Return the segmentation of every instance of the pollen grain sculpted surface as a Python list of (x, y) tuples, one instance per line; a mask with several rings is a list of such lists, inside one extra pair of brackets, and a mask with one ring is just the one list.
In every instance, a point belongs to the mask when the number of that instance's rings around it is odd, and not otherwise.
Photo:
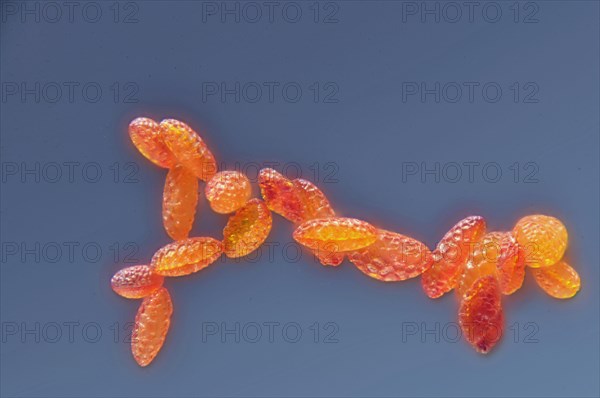
[(206, 267), (218, 259), (222, 252), (222, 243), (215, 239), (210, 237), (195, 237), (173, 242), (159, 249), (153, 256), (151, 264), (155, 273), (165, 276), (181, 276), (190, 274), (198, 271)]
[(561, 299), (571, 298), (579, 291), (581, 283), (578, 273), (568, 264), (564, 261), (559, 261), (558, 263), (549, 267), (544, 267), (531, 270), (537, 284), (550, 296)]
[(357, 250), (368, 246), (374, 243), (377, 239), (377, 230), (373, 226), (366, 222), (358, 219), (337, 217), (329, 217), (310, 220), (300, 225), (293, 233), (293, 238), (299, 243), (311, 249), (316, 250), (322, 249), (331, 252), (341, 252)]
[(358, 269), (370, 277), (383, 281), (400, 281), (415, 277), (421, 274), (431, 266), (433, 261), (432, 255), (430, 251), (422, 242), (407, 236), (401, 234), (380, 229), (377, 232), (377, 240), (371, 245), (365, 248), (352, 252), (349, 256), (349, 260), (356, 265)]
[(272, 218), (271, 213), (264, 202), (256, 198), (250, 200), (233, 215), (229, 218), (228, 222), (223, 231), (224, 241), (224, 252), (229, 257), (235, 258), (244, 256), (256, 250), (266, 239), (270, 232), (272, 224)]
[(217, 166), (215, 158), (199, 134), (194, 131), (190, 126), (180, 121), (173, 119), (166, 119), (160, 122), (160, 128), (162, 136), (166, 145), (177, 159), (177, 161), (194, 173), (196, 177), (204, 181), (208, 181), (217, 171)]
[(555, 264), (562, 259), (568, 243), (568, 233), (563, 223), (554, 217), (542, 215), (532, 215), (521, 218), (516, 224), (513, 231), (519, 244), (525, 251), (526, 265), (533, 268), (547, 267)]
[(423, 290), (431, 298), (435, 298), (439, 297), (453, 289), (456, 285), (459, 277), (470, 256), (474, 246), (484, 235), (486, 228), (486, 223), (482, 216), (470, 216), (460, 221), (446, 233), (433, 252), (433, 264), (428, 270), (423, 273), (421, 281)]
[(223, 171), (214, 175), (207, 183), (205, 189), (205, 194), (210, 206), (215, 213), (225, 214), (232, 213), (240, 208), (250, 199), (252, 192), (250, 181), (245, 175), (237, 171)]
[(162, 132), (158, 123), (151, 119), (143, 117), (140, 117), (133, 120), (129, 125), (128, 132), (133, 143), (142, 155), (160, 167), (167, 168), (173, 167), (177, 162), (176, 158), (167, 146), (162, 135)]
[(143, 300), (138, 310), (133, 328), (131, 342), (131, 348), (133, 356), (137, 363), (143, 367), (151, 363), (163, 346), (170, 324), (170, 320), (173, 310), (172, 302), (167, 289), (163, 287)]
[(459, 312), (459, 323), (461, 327), (463, 336), (477, 351), (484, 354), (489, 352), (502, 337), (504, 326), (504, 317), (501, 299), (501, 291), (496, 276), (491, 275), (479, 279), (468, 291), (463, 299), (461, 300)]
[(198, 201), (198, 181), (195, 175), (190, 171), (181, 165), (177, 165), (170, 169), (166, 177), (163, 195), (163, 205), (162, 209), (163, 225), (168, 235), (174, 240), (180, 240), (188, 237), (193, 225)]
[(152, 267), (145, 265), (136, 265), (134, 266), (126, 267), (115, 273), (111, 280), (111, 287), (116, 293), (126, 298), (136, 299), (145, 297), (153, 293), (162, 287), (164, 278), (153, 271)]

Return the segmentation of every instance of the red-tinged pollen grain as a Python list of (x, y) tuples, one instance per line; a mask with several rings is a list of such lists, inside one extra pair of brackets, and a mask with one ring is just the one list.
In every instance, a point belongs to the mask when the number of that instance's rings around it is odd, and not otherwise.
[(465, 296), (461, 301), (459, 312), (459, 323), (461, 327), (463, 337), (474, 347), (476, 351), (484, 354), (490, 351), (502, 337), (504, 326), (504, 316), (501, 301), (501, 291), (496, 276), (490, 275), (479, 279), (468, 291)]
[(334, 217), (335, 213), (328, 200), (321, 190), (308, 180), (302, 179), (296, 179), (292, 181), (292, 183), (298, 193), (297, 194), (302, 204), (303, 211), (301, 216), (303, 222), (312, 219)]
[(297, 186), (291, 181), (276, 171), (270, 168), (262, 168), (259, 173), (258, 181), (262, 197), (269, 209), (274, 212), (295, 223), (300, 223), (305, 220), (305, 214), (306, 210), (302, 198)]
[(433, 253), (433, 265), (426, 271), (422, 275), (422, 287), (425, 293), (431, 298), (437, 298), (450, 291), (456, 286), (459, 277), (468, 260), (473, 247), (484, 235), (486, 228), (486, 223), (484, 218), (479, 216), (470, 216), (458, 222), (442, 239), (438, 244)]

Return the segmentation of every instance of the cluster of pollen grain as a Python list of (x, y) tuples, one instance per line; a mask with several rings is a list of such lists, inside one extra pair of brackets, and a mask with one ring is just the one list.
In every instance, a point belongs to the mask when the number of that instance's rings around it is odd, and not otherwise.
[[(290, 180), (271, 168), (260, 169), (258, 181), (262, 196), (269, 209), (297, 225), (314, 219), (335, 217), (335, 212), (325, 194), (315, 185), (310, 181), (300, 178)], [(328, 249), (332, 244), (321, 244), (316, 248), (308, 249), (321, 264), (327, 266), (339, 266), (346, 257), (346, 253), (337, 251), (335, 247)]]
[[(143, 299), (136, 316), (132, 334), (131, 351), (136, 362), (142, 367), (150, 364), (162, 348), (170, 325), (173, 306), (169, 292), (163, 285), (164, 277), (178, 277), (195, 273), (214, 263), (224, 254), (230, 258), (244, 257), (256, 251), (268, 238), (272, 225), (272, 211), (294, 223), (293, 239), (308, 250), (324, 266), (340, 266), (346, 258), (363, 274), (382, 282), (397, 282), (421, 276), (421, 287), (428, 297), (437, 298), (454, 289), (459, 302), (458, 319), (465, 340), (481, 353), (487, 353), (497, 344), (505, 327), (501, 296), (512, 294), (521, 288), (527, 268), (538, 284), (549, 296), (562, 299), (573, 297), (580, 289), (580, 278), (576, 271), (563, 260), (568, 238), (566, 227), (557, 218), (541, 215), (526, 216), (518, 221), (511, 232), (487, 232), (485, 218), (478, 216), (469, 216), (459, 221), (445, 234), (432, 252), (424, 243), (407, 235), (378, 228), (361, 219), (342, 217), (336, 213), (324, 193), (313, 182), (300, 178), (291, 180), (271, 168), (261, 169), (257, 175), (262, 200), (252, 197), (251, 181), (239, 171), (217, 171), (217, 161), (201, 136), (185, 122), (167, 118), (159, 123), (147, 117), (133, 119), (128, 128), (130, 139), (142, 155), (158, 166), (168, 169), (163, 192), (162, 219), (166, 234), (174, 240), (156, 251), (149, 265), (135, 265), (120, 270), (111, 278), (111, 287), (117, 294), (130, 299)], [(229, 214), (221, 240), (210, 237), (189, 237), (195, 220), (199, 199), (199, 180), (206, 183), (203, 191), (211, 209), (218, 214)]]
[(444, 236), (433, 253), (434, 263), (422, 276), (422, 284), (424, 292), (431, 298), (438, 297), (455, 288), (460, 303), (458, 315), (464, 338), (479, 352), (486, 353), (490, 351), (501, 337), (504, 326), (504, 316), (502, 306), (502, 295), (511, 295), (522, 287), (527, 264), (539, 287), (554, 298), (569, 298), (575, 295), (580, 288), (580, 278), (576, 271), (565, 262), (561, 260), (567, 247), (567, 232), (563, 224), (555, 218), (548, 216), (534, 215), (525, 217), (519, 220), (512, 231), (486, 233), (486, 222), (480, 217), (468, 217), (457, 224)]

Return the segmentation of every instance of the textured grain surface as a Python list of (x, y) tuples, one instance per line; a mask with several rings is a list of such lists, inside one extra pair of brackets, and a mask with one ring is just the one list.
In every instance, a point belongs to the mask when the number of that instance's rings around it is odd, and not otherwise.
[(459, 276), (455, 287), (455, 291), (459, 299), (463, 299), (476, 282), (483, 277), (490, 276), (498, 277), (499, 242), (500, 236), (496, 233), (492, 232), (484, 235), (482, 239), (473, 246), (472, 255), (469, 256), (465, 265), (462, 269)]
[(172, 119), (166, 119), (160, 122), (160, 129), (165, 143), (177, 159), (177, 161), (193, 172), (196, 177), (204, 181), (208, 181), (217, 171), (217, 165), (213, 155), (200, 136), (190, 127), (186, 124), (180, 121)]
[(168, 235), (174, 240), (179, 240), (187, 238), (192, 228), (196, 211), (198, 200), (198, 180), (193, 173), (181, 165), (176, 165), (174, 168), (170, 169), (167, 175), (164, 188), (162, 209), (163, 225)]
[(356, 265), (358, 269), (367, 275), (378, 280), (391, 282), (404, 280), (415, 277), (421, 274), (431, 266), (433, 261), (432, 255), (429, 249), (420, 241), (404, 235), (380, 229), (377, 232), (377, 240), (371, 246), (349, 253), (349, 260)]
[(137, 363), (141, 366), (146, 366), (152, 362), (160, 350), (165, 340), (170, 324), (170, 320), (173, 310), (171, 299), (167, 289), (164, 287), (144, 299), (137, 312), (132, 333), (131, 348), (133, 356)]
[(250, 198), (252, 191), (250, 182), (245, 175), (237, 171), (223, 171), (214, 175), (207, 183), (205, 189), (205, 195), (210, 204), (211, 208), (216, 212), (222, 214), (227, 214), (235, 211), (242, 207)]
[[(512, 232), (494, 232), (492, 236), (496, 243), (495, 244), (497, 260), (498, 276), (501, 290), (504, 295), (509, 295), (520, 289), (524, 281), (525, 273), (525, 254)], [(488, 258), (490, 257), (488, 249)]]
[(470, 216), (460, 221), (447, 232), (437, 246), (433, 253), (433, 264), (428, 270), (423, 273), (421, 281), (424, 292), (431, 298), (436, 298), (441, 296), (455, 287), (463, 268), (466, 264), (474, 245), (485, 235), (486, 223), (482, 216)]
[(139, 151), (143, 155), (152, 162), (160, 167), (167, 168), (173, 167), (176, 163), (176, 158), (169, 149), (164, 141), (160, 127), (158, 123), (151, 119), (143, 117), (140, 117), (133, 120), (129, 125), (128, 131), (131, 139), (134, 144)]
[(364, 221), (351, 218), (331, 217), (310, 220), (300, 225), (293, 233), (293, 237), (297, 242), (314, 250), (323, 250), (331, 252), (340, 252), (357, 250), (368, 246), (374, 243), (377, 238), (377, 230), (371, 225)]
[[(311, 182), (304, 179), (299, 178), (291, 181), (295, 188), (302, 207), (302, 211), (300, 215), (302, 222), (318, 218), (334, 217), (335, 213), (328, 200), (321, 190)], [(345, 253), (332, 252), (322, 248), (317, 250), (313, 251), (316, 259), (324, 266), (340, 266), (345, 257)]]
[(222, 252), (222, 244), (215, 239), (208, 237), (196, 237), (170, 243), (157, 251), (153, 256), (151, 264), (157, 274), (165, 276), (181, 276), (190, 274), (198, 271), (206, 267), (218, 259)]
[(463, 296), (472, 285), (475, 282), (480, 278), (489, 275), (496, 275), (499, 281), (501, 290), (503, 294), (511, 294), (520, 288), (524, 279), (524, 257), (520, 251), (519, 246), (511, 232), (491, 232), (484, 235), (480, 242), (474, 245), (473, 252), (462, 271), (456, 286), (456, 292), (459, 296)]
[(537, 284), (549, 295), (556, 298), (563, 299), (571, 298), (579, 291), (581, 282), (578, 273), (569, 265), (564, 261), (559, 261), (558, 263), (549, 267), (545, 267), (534, 269), (532, 267), (531, 271)]
[(228, 222), (223, 231), (224, 241), (224, 251), (227, 256), (234, 258), (244, 256), (254, 251), (265, 241), (269, 234), (271, 229), (272, 221), (271, 213), (264, 202), (256, 198), (250, 200), (233, 215), (229, 218)]
[(489, 352), (500, 339), (502, 337), (504, 325), (504, 317), (502, 308), (500, 287), (496, 277), (493, 274), (479, 279), (468, 291), (465, 297), (462, 299), (459, 310), (459, 323), (461, 327), (463, 338), (469, 342), (477, 351), (484, 354)]
[(557, 219), (551, 216), (539, 215), (532, 215), (521, 218), (514, 227), (513, 231), (518, 242), (525, 251), (526, 260), (526, 265), (533, 268), (545, 267), (553, 265), (559, 261), (563, 256), (567, 246), (568, 238), (568, 234), (565, 226)]
[(136, 299), (145, 297), (153, 293), (163, 286), (164, 277), (154, 273), (151, 267), (147, 265), (135, 265), (120, 270), (111, 278), (111, 287), (116, 293), (124, 297), (129, 298)]
[(303, 179), (296, 179), (291, 182), (297, 190), (303, 208), (302, 217), (302, 221), (306, 221), (317, 218), (326, 218), (335, 216), (335, 213), (324, 193), (315, 185), (310, 181)]
[(305, 209), (301, 194), (297, 186), (291, 181), (276, 171), (270, 168), (262, 168), (259, 173), (259, 185), (263, 199), (270, 210), (295, 223), (301, 223), (305, 218)]

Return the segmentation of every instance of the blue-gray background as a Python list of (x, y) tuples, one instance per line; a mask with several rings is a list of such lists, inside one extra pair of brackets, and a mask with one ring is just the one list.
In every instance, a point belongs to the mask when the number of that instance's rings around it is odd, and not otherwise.
[[(267, 5), (260, 3), (262, 18), (240, 3), (177, 1), (75, 2), (72, 16), (60, 1), (61, 14), (39, 2), (2, 2), (1, 38), (2, 263), (1, 268), (1, 396), (487, 396), (599, 396), (599, 211), (599, 9), (597, 1), (494, 2), (480, 4), (471, 16), (434, 2), (353, 1), (277, 3), (270, 22)], [(492, 230), (507, 230), (523, 215), (542, 212), (558, 216), (570, 231), (569, 259), (582, 276), (582, 291), (572, 300), (558, 301), (543, 294), (528, 275), (522, 290), (504, 300), (508, 328), (503, 340), (489, 356), (478, 355), (463, 341), (453, 342), (457, 305), (453, 294), (433, 302), (422, 293), (418, 279), (389, 285), (365, 277), (348, 262), (336, 269), (319, 266), (305, 253), (296, 263), (282, 253), (282, 245), (252, 262), (223, 261), (193, 276), (167, 281), (176, 307), (166, 344), (151, 367), (137, 367), (124, 340), (139, 302), (118, 297), (109, 288), (110, 276), (129, 261), (147, 262), (155, 250), (169, 241), (161, 226), (160, 207), (165, 171), (150, 164), (133, 148), (126, 135), (127, 122), (139, 115), (180, 118), (199, 128), (220, 162), (230, 169), (238, 162), (251, 175), (257, 163), (279, 162), (275, 168), (316, 180), (341, 214), (367, 219), (375, 225), (417, 237), (432, 247), (455, 221), (471, 213), (485, 215)], [(212, 214), (202, 199), (192, 235), (220, 236), (226, 217)], [(290, 242), (292, 226), (277, 215), (269, 241)], [(208, 92), (223, 83), (230, 89), (240, 82), (240, 98)], [(239, 323), (240, 341), (228, 333), (206, 334), (206, 327), (233, 328)], [(440, 82), (440, 97), (412, 95), (409, 89), (433, 88)], [(293, 344), (295, 329), (282, 336), (282, 326), (298, 324), (303, 331), (299, 342)], [(436, 174), (409, 174), (413, 168), (441, 170)], [(478, 162), (471, 180), (464, 162)], [(240, 6), (239, 23), (233, 15), (219, 13)], [(425, 12), (426, 8), (439, 7), (439, 21)], [(279, 322), (269, 342), (267, 322)], [(262, 336), (253, 344), (255, 323), (261, 325)], [(254, 102), (256, 84), (263, 87), (262, 97)], [(294, 87), (302, 88), (302, 96), (294, 103)], [(462, 97), (455, 101), (457, 85), (463, 88)], [(270, 101), (267, 84), (276, 86)], [(502, 96), (494, 102), (496, 88), (501, 87)], [(461, 165), (462, 175), (456, 178), (456, 164)], [(468, 84), (475, 88), (469, 100)]]

